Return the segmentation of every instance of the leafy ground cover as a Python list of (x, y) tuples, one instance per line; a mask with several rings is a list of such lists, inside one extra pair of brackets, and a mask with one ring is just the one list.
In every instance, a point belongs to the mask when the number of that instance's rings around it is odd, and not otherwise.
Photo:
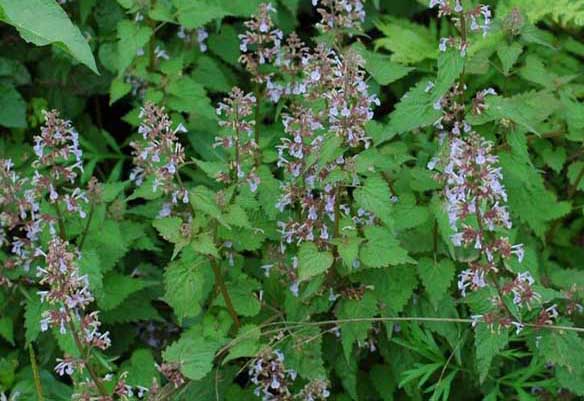
[(0, 0), (0, 400), (179, 400), (218, 401), (577, 400), (584, 396), (583, 292), (584, 288), (584, 77), (584, 0), (490, 0), (274, 0), (270, 3), (249, 0)]

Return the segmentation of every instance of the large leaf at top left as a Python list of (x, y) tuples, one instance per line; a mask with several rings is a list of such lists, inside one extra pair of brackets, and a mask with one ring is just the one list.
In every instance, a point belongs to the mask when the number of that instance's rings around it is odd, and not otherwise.
[(65, 12), (55, 0), (0, 0), (0, 19), (16, 28), (25, 40), (39, 46), (53, 44), (62, 48), (77, 60), (85, 65), (97, 74), (99, 73), (92, 53), (87, 41), (78, 28), (71, 21)]

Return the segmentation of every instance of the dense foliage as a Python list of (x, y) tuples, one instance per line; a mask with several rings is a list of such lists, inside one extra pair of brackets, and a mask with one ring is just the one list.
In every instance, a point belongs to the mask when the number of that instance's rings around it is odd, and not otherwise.
[(584, 0), (272, 0), (272, 4), (249, 0), (0, 0), (0, 400), (186, 400), (209, 401), (574, 400), (584, 397), (583, 297), (584, 283)]

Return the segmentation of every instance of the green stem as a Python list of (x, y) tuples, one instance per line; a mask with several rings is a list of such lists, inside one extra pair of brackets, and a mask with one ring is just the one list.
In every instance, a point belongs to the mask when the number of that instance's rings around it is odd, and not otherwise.
[(42, 385), (40, 378), (40, 374), (33, 347), (31, 343), (28, 344), (29, 357), (33, 374), (33, 378), (37, 395), (38, 401), (44, 401), (45, 399), (43, 394), (43, 390)]
[(225, 284), (223, 275), (220, 267), (217, 261), (214, 257), (210, 256), (209, 259), (215, 276), (215, 280), (218, 287), (223, 297), (228, 311), (237, 328), (241, 326), (237, 313), (233, 305), (232, 301)]
[(260, 107), (263, 96), (263, 92), (259, 84), (256, 84), (255, 93), (256, 100), (255, 117), (255, 124), (254, 129), (255, 137), (255, 141), (257, 148), (255, 155), (255, 166), (259, 167), (261, 160), (261, 154), (260, 141), (261, 133), (260, 129), (261, 119), (261, 112)]
[(83, 246), (88, 234), (89, 230), (94, 214), (95, 206), (93, 202), (92, 201), (90, 208), (89, 216), (88, 216), (86, 224), (78, 245), (79, 251), (82, 251)]

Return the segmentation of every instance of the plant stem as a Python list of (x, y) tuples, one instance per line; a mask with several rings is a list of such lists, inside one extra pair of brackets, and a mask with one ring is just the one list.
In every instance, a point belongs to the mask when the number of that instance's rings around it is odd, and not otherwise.
[(254, 124), (255, 141), (257, 148), (255, 155), (255, 166), (259, 167), (261, 160), (260, 135), (261, 113), (260, 107), (263, 96), (263, 92), (259, 84), (256, 84), (255, 89), (256, 104), (255, 113), (255, 126)]
[(40, 374), (33, 347), (31, 343), (28, 344), (29, 357), (33, 374), (33, 378), (37, 395), (38, 401), (44, 401), (45, 399), (43, 393), (42, 384), (40, 378)]
[(99, 377), (93, 369), (88, 358), (90, 353), (90, 349), (85, 349), (80, 339), (75, 327), (73, 323), (73, 314), (66, 305), (65, 308), (68, 314), (70, 319), (68, 325), (74, 339), (75, 344), (79, 351), (81, 356), (84, 356), (85, 360), (85, 364), (89, 374), (92, 380), (95, 384), (97, 389), (102, 396), (108, 396), (108, 392), (103, 383)]
[(209, 258), (215, 277), (215, 281), (221, 292), (225, 302), (227, 309), (237, 328), (241, 325), (236, 311), (233, 305), (232, 301), (225, 284), (221, 269), (217, 261), (214, 257), (210, 256)]
[(82, 251), (83, 246), (87, 236), (94, 214), (95, 206), (93, 202), (92, 201), (90, 208), (89, 215), (85, 226), (82, 235), (78, 244), (79, 251)]

